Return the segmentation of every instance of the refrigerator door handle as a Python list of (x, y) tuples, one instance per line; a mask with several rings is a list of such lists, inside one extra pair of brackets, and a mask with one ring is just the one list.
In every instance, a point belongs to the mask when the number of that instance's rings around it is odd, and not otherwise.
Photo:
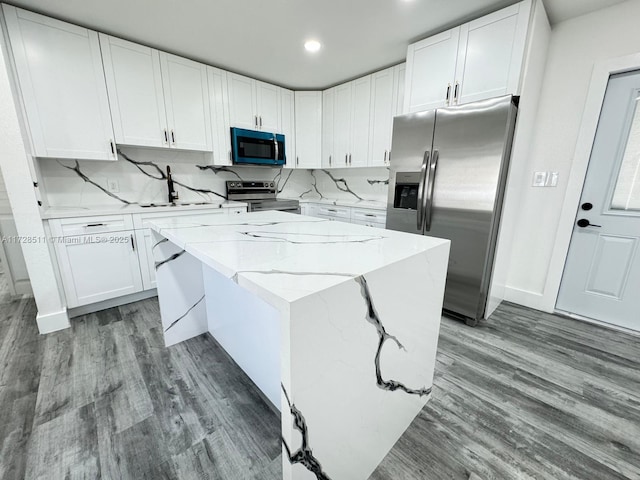
[(422, 164), (418, 188), (417, 209), (417, 229), (421, 231), (423, 226), (424, 212), (424, 199), (425, 182), (430, 161), (430, 151), (425, 151)]
[(439, 155), (439, 151), (434, 149), (428, 171), (426, 191), (424, 197), (425, 223), (425, 231), (429, 231), (431, 227), (431, 223), (433, 200), (433, 196), (436, 172)]

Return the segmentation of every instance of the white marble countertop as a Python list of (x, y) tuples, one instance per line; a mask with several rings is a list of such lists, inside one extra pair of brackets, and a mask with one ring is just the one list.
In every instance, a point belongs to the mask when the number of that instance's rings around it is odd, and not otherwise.
[[(383, 201), (348, 199), (330, 199), (326, 198), (322, 199), (304, 198), (290, 198), (294, 200), (298, 200), (301, 204), (308, 203), (322, 204), (339, 206), (370, 209), (381, 210), (386, 210), (387, 204)], [(277, 197), (281, 198), (285, 199), (285, 197)]]
[(330, 287), (448, 243), (447, 240), (375, 228), (276, 211), (243, 213), (232, 217), (204, 216), (193, 217), (183, 216), (150, 222), (151, 228), (180, 248), (227, 277), (236, 279), (237, 283), (253, 291), (270, 303), (281, 305), (321, 291)]
[(223, 201), (218, 203), (212, 202), (201, 204), (195, 203), (178, 204), (174, 206), (169, 205), (152, 207), (143, 207), (138, 204), (106, 205), (100, 205), (76, 207), (50, 207), (43, 210), (42, 219), (50, 219), (76, 217), (144, 213), (169, 212), (175, 213), (193, 210), (202, 210), (222, 208), (246, 207), (248, 203), (232, 201)]

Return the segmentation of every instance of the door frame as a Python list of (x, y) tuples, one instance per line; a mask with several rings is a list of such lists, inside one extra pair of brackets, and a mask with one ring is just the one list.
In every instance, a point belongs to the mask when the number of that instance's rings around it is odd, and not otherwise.
[(575, 149), (557, 231), (542, 298), (542, 307), (545, 311), (556, 312), (555, 309), (573, 232), (576, 214), (578, 210), (601, 112), (610, 76), (640, 69), (640, 53), (599, 61), (594, 66)]

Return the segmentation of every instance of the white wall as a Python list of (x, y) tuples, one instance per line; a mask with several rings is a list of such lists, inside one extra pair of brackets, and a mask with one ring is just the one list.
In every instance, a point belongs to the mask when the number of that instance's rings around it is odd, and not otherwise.
[[(557, 281), (562, 265), (557, 261), (551, 264), (553, 250), (560, 234), (571, 228), (572, 221), (560, 223), (560, 215), (568, 183), (577, 140), (594, 65), (604, 60), (640, 52), (640, 37), (638, 26), (640, 15), (640, 0), (631, 0), (621, 4), (557, 24), (553, 27), (533, 143), (528, 162), (529, 166), (520, 200), (520, 215), (514, 239), (508, 284), (507, 299), (548, 311), (554, 308), (558, 285)], [(560, 175), (558, 188), (535, 188), (530, 186), (534, 171), (558, 171)]]
[[(6, 65), (6, 51), (4, 47), (0, 53), (0, 169), (5, 180), (8, 197), (14, 217), (18, 235), (35, 238), (44, 238), (45, 234), (37, 202), (38, 200), (32, 181), (30, 162), (22, 135), (16, 106)], [(36, 319), (40, 332), (45, 333), (68, 327), (69, 321), (65, 305), (55, 277), (53, 262), (48, 245), (44, 242), (21, 243), (38, 311)]]

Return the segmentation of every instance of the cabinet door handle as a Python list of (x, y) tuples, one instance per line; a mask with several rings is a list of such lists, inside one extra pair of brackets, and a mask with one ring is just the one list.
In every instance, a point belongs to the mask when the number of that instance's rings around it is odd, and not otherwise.
[(228, 151), (229, 161), (232, 162), (232, 154), (231, 150)]
[(348, 163), (348, 154), (345, 154), (345, 165), (349, 164)]
[(115, 156), (115, 146), (113, 140), (110, 140), (110, 147), (112, 155)]
[(458, 102), (459, 83), (460, 82), (456, 82), (454, 92), (454, 104), (457, 104)]
[(167, 129), (164, 129), (164, 138), (165, 144), (168, 144), (169, 142)]
[(299, 165), (299, 158), (297, 155), (296, 160), (296, 165)]
[(451, 88), (451, 84), (449, 83), (446, 90), (446, 99), (445, 97), (446, 102), (446, 106), (449, 106), (450, 104), (450, 98)]
[(135, 251), (135, 244), (133, 235), (131, 233), (130, 237), (131, 245), (133, 251)]
[(332, 164), (332, 157), (333, 156), (329, 155), (329, 166), (333, 165)]
[(88, 224), (84, 227), (87, 228), (96, 227), (105, 226), (105, 224), (103, 223), (95, 223), (91, 224)]
[(349, 165), (351, 165), (352, 161), (352, 156), (353, 155), (349, 154)]
[(365, 214), (366, 217), (374, 217), (377, 215), (373, 214)]
[(258, 127), (258, 116), (256, 115), (254, 115), (254, 125), (257, 130)]
[(174, 130), (171, 130), (171, 136), (172, 142), (175, 146), (176, 143)]
[(385, 150), (384, 155), (384, 162), (386, 165), (387, 161), (387, 156), (388, 152), (389, 151)]
[(259, 116), (259, 127), (262, 128), (262, 116)]

